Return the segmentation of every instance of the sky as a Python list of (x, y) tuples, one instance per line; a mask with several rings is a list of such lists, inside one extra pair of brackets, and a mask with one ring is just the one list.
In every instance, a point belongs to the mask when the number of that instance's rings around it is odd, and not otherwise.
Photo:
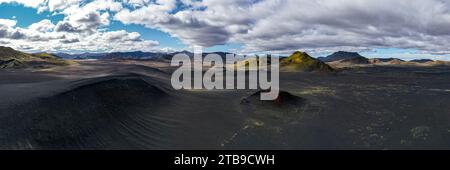
[(243, 54), (266, 53), (286, 55), (298, 50), (307, 52), (316, 57), (326, 56), (336, 51), (346, 51), (359, 52), (363, 55), (369, 57), (412, 59), (427, 58), (441, 60), (450, 60), (450, 1), (444, 0), (278, 0), (110, 0), (0, 0), (0, 46), (8, 46), (25, 52), (64, 52), (68, 53), (134, 51), (169, 52), (185, 50), (191, 50), (196, 46), (204, 47), (204, 51), (222, 51)]

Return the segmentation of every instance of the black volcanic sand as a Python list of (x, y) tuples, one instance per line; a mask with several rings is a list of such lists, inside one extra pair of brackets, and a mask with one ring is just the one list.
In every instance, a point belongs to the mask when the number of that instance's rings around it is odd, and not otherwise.
[(301, 73), (281, 73), (280, 78), (282, 92), (276, 101), (260, 101), (258, 90), (190, 90), (176, 91), (171, 88), (170, 79), (172, 68), (156, 68), (111, 62), (97, 62), (81, 62), (80, 66), (57, 70), (32, 72), (17, 70), (0, 70), (0, 149), (450, 149), (450, 69), (446, 67), (373, 67), (350, 69), (331, 74)]

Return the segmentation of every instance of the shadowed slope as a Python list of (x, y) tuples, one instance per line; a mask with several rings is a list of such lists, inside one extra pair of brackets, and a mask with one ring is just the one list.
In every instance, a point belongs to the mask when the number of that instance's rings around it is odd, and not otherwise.
[(27, 66), (25, 63), (15, 59), (11, 59), (4, 61), (0, 60), (0, 69), (15, 68), (23, 68)]
[[(157, 111), (168, 94), (159, 87), (136, 75), (127, 75), (123, 76), (113, 76), (88, 80), (77, 82), (77, 86), (72, 89), (56, 95), (36, 100), (19, 106), (12, 109), (14, 114), (5, 115), (0, 121), (0, 127), (15, 134), (0, 134), (7, 137), (8, 141), (3, 141), (0, 146), (8, 146), (8, 148), (49, 149), (105, 148), (149, 148), (160, 145), (164, 140), (163, 129), (169, 125), (171, 121), (158, 118)], [(16, 122), (13, 126), (10, 122)]]

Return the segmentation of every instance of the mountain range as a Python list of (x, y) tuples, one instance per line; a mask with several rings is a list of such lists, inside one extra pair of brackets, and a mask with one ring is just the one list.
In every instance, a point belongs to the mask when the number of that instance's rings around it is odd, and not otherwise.
[[(100, 53), (83, 53), (79, 54), (57, 53), (52, 53), (52, 55), (57, 56), (64, 59), (77, 59), (75, 60), (84, 59), (135, 59), (140, 60), (151, 59), (155, 59), (170, 60), (174, 55), (179, 54), (185, 54), (190, 57), (194, 57), (194, 53), (187, 51), (174, 52), (170, 53), (158, 52), (151, 52), (133, 51), (131, 52), (122, 52)], [(404, 60), (396, 58), (372, 58), (370, 59), (359, 54), (360, 53), (354, 52), (339, 51), (325, 57), (318, 57), (317, 59), (323, 62), (336, 62), (354, 64), (363, 64), (386, 63), (394, 63), (405, 62)], [(212, 53), (217, 54), (223, 58), (225, 58), (226, 54), (232, 54), (225, 52), (211, 52), (209, 53), (204, 53), (203, 56), (205, 56)], [(410, 62), (424, 63), (434, 61), (429, 59), (419, 59), (415, 60), (411, 60)], [(288, 58), (286, 57), (279, 57), (282, 58)]]
[[(97, 53), (68, 54), (66, 53), (35, 53), (33, 54), (17, 51), (9, 47), (4, 47), (0, 46), (0, 68), (17, 68), (28, 67), (31, 65), (34, 67), (46, 67), (50, 65), (69, 65), (74, 62), (69, 60), (95, 59), (102, 60), (124, 59), (143, 60), (170, 61), (174, 55), (180, 54), (184, 54), (192, 58), (194, 53), (187, 51), (183, 51), (170, 53), (154, 52), (141, 52), (143, 51), (125, 52)], [(420, 64), (432, 64), (449, 63), (447, 62), (438, 62), (428, 59), (424, 59), (412, 60), (408, 62), (397, 58), (373, 58), (369, 59), (355, 52), (338, 51), (326, 57), (313, 58), (308, 53), (298, 51), (288, 57), (280, 57), (281, 64), (295, 70), (311, 71), (316, 70), (333, 70), (330, 66), (339, 68), (343, 66), (350, 67), (353, 65), (386, 64), (392, 65), (413, 64), (415, 63)], [(212, 52), (224, 58), (230, 53), (224, 52)], [(207, 55), (213, 53), (204, 53), (203, 58)]]
[[(79, 54), (57, 53), (52, 54), (59, 57), (60, 57), (64, 59), (135, 59), (140, 60), (153, 59), (170, 60), (174, 55), (179, 54), (184, 54), (190, 57), (194, 57), (194, 53), (187, 51), (183, 51), (170, 53), (158, 52), (150, 52), (134, 51), (132, 52), (122, 52), (100, 53), (83, 53)], [(217, 54), (223, 58), (228, 54), (232, 54), (231, 53), (221, 52), (213, 52), (211, 53), (203, 53), (203, 56), (205, 56), (212, 53)]]
[(331, 62), (343, 60), (349, 60), (357, 58), (366, 58), (355, 52), (352, 52), (338, 51), (326, 57), (319, 57), (318, 59), (324, 62)]

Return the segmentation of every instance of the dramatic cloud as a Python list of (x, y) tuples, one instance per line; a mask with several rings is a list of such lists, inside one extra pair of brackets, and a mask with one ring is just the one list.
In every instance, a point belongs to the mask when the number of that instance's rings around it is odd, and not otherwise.
[[(94, 37), (106, 42), (113, 41), (122, 41), (128, 44), (139, 43), (133, 47), (154, 46), (156, 42), (142, 40), (137, 34), (124, 31), (108, 32), (108, 27), (113, 20), (128, 24), (139, 24), (151, 29), (157, 29), (176, 37), (189, 46), (199, 45), (206, 47), (231, 43), (243, 44), (242, 52), (269, 52), (288, 53), (296, 50), (319, 51), (348, 50), (357, 51), (365, 51), (380, 48), (391, 48), (414, 49), (424, 53), (433, 54), (450, 54), (450, 1), (440, 0), (319, 0), (314, 1), (306, 0), (122, 0), (98, 0), (94, 1), (80, 0), (40, 0), (36, 1), (6, 0), (0, 0), (0, 3), (16, 3), (57, 14), (61, 14), (65, 16), (63, 20), (53, 23), (45, 20), (25, 28), (17, 28), (15, 22), (11, 20), (0, 20), (0, 37), (12, 39), (27, 39), (51, 41), (56, 38), (63, 46), (89, 45), (89, 39)], [(65, 35), (62, 39), (58, 39), (61, 35)], [(98, 49), (110, 48), (104, 46)]]
[(90, 11), (92, 12), (83, 12), (79, 11), (81, 12), (69, 16), (65, 20), (58, 23), (56, 27), (56, 31), (61, 32), (90, 32), (90, 33), (94, 32), (100, 27), (109, 25), (109, 13), (105, 13), (101, 14), (98, 12)]
[(404, 48), (413, 48), (421, 50), (446, 52), (450, 51), (450, 2), (440, 0), (398, 0), (394, 1), (388, 0), (320, 0), (316, 1), (302, 0), (211, 0), (195, 1), (183, 0), (184, 10), (174, 12), (174, 1), (169, 1), (152, 3), (144, 7), (133, 10), (123, 10), (115, 15), (115, 19), (127, 24), (141, 24), (151, 28), (155, 28), (165, 31), (191, 45), (213, 46), (233, 42), (245, 44), (245, 51), (290, 51), (300, 49), (331, 49), (338, 48), (359, 49), (391, 47)]
[[(66, 16), (63, 21), (59, 22), (56, 27), (56, 31), (65, 32), (87, 32), (92, 33), (96, 32), (99, 27), (108, 26), (110, 23), (110, 12), (115, 12), (120, 10), (123, 8), (121, 3), (111, 0), (98, 0), (87, 3), (83, 5), (76, 3), (78, 5), (66, 5), (57, 9), (64, 9), (60, 12)], [(76, 1), (70, 1), (74, 3), (78, 1)]]
[[(343, 47), (366, 48), (385, 47), (412, 48), (429, 51), (448, 51), (450, 42), (448, 37), (450, 32), (449, 28), (450, 24), (450, 5), (446, 2), (435, 0), (424, 1), (416, 0), (398, 0), (394, 1), (382, 0), (361, 0), (349, 1), (343, 0), (301, 1), (286, 0), (281, 3), (274, 6), (270, 9), (282, 9), (270, 16), (259, 19), (246, 34), (241, 35), (234, 37), (238, 41), (246, 41), (246, 49), (251, 51), (268, 50), (287, 50), (299, 48), (328, 48)], [(260, 3), (250, 10), (252, 14), (254, 9), (259, 5), (264, 6), (268, 4)]]
[(170, 13), (177, 8), (177, 1), (173, 0), (158, 0), (156, 3), (150, 4), (144, 7), (131, 11), (127, 9), (121, 11), (115, 15), (115, 19), (127, 24), (142, 24), (149, 28), (155, 28), (170, 33), (172, 36), (177, 37), (184, 41), (186, 44), (193, 45), (210, 46), (223, 44), (227, 43), (232, 33), (228, 31), (220, 24), (215, 24), (206, 20), (206, 14), (204, 17), (200, 17), (200, 13), (197, 11), (185, 10), (187, 11), (180, 11), (174, 14)]
[(22, 30), (23, 29), (17, 28), (13, 28), (16, 24), (17, 22), (14, 20), (4, 19), (0, 19), (0, 39), (20, 39), (24, 37), (25, 37), (25, 35)]

